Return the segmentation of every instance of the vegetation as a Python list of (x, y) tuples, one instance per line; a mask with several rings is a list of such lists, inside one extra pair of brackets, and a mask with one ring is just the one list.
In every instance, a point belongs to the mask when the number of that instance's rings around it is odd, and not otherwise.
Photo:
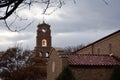
[(71, 69), (69, 68), (71, 67), (68, 67), (64, 68), (60, 75), (55, 79), (57, 80), (76, 80), (73, 74)]
[[(26, 29), (29, 25), (33, 23), (33, 21), (32, 21), (27, 25), (23, 27), (21, 26), (17, 27), (18, 29), (19, 27), (19, 30), (15, 29), (15, 30), (12, 28), (17, 28), (15, 27), (17, 26), (13, 27), (13, 23), (17, 22), (17, 21), (21, 22), (19, 21), (25, 20), (23, 21), (28, 20), (24, 18), (19, 15), (19, 12), (25, 9), (27, 10), (31, 10), (31, 7), (32, 9), (34, 5), (38, 5), (43, 9), (42, 13), (43, 12), (42, 14), (46, 14), (48, 15), (52, 13), (59, 8), (60, 8), (68, 1), (70, 0), (1, 0), (0, 1), (0, 20), (3, 20), (6, 26), (9, 30), (14, 32), (15, 31), (20, 31)], [(7, 19), (10, 17), (12, 16), (12, 18), (14, 17), (13, 21), (9, 22), (9, 23), (8, 25)], [(107, 5), (108, 5), (107, 1), (105, 0), (101, 0)], [(76, 0), (71, 0), (73, 3), (76, 3)]]
[(35, 68), (34, 67), (32, 64), (32, 60), (33, 52), (29, 50), (23, 50), (22, 48), (16, 47), (14, 48), (10, 48), (6, 51), (4, 53), (0, 58), (0, 77), (5, 80), (27, 80), (25, 79), (30, 80), (36, 80), (36, 78), (39, 78), (39, 70), (38, 70)]
[(120, 66), (116, 66), (113, 68), (113, 72), (111, 77), (110, 80), (120, 80)]
[[(0, 20), (3, 20), (4, 21), (6, 26), (9, 30), (14, 32), (23, 30), (27, 28), (32, 22), (33, 24), (33, 21), (32, 21), (27, 25), (19, 29), (19, 30), (11, 28), (11, 25), (13, 28), (13, 24), (18, 21), (20, 22), (21, 20), (21, 22), (27, 20), (29, 20), (22, 17), (19, 15), (20, 11), (24, 10), (24, 9), (28, 10), (32, 10), (30, 9), (34, 7), (32, 6), (38, 5), (36, 6), (40, 5), (38, 6), (43, 9), (42, 14), (46, 14), (48, 15), (52, 13), (57, 9), (62, 7), (65, 3), (67, 1), (63, 0), (0, 0)], [(15, 20), (14, 18), (13, 21), (8, 24), (7, 19), (10, 17), (12, 16), (12, 19), (14, 16)], [(72, 1), (76, 2), (74, 0)], [(47, 10), (49, 9), (50, 11)]]

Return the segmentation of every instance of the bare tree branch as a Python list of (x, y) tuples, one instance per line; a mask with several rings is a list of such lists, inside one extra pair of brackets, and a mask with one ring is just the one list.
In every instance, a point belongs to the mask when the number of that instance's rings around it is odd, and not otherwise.
[(10, 30), (12, 32), (16, 32), (12, 30), (7, 23), (6, 19), (5, 21), (4, 19), (5, 24), (9, 31)]
[(107, 5), (108, 5), (108, 2), (105, 0), (102, 1)]
[[(5, 12), (4, 11), (4, 15), (0, 16), (0, 20), (4, 20), (5, 24), (8, 29), (9, 30), (13, 32), (24, 30), (26, 27), (22, 28), (19, 30), (14, 30), (11, 28), (10, 27), (14, 24), (17, 19), (18, 18), (16, 18), (12, 21), (10, 25), (9, 26), (6, 20), (6, 19), (12, 15), (14, 12), (15, 16), (17, 17), (21, 20), (28, 20), (26, 19), (21, 19), (23, 18), (19, 17), (19, 15), (17, 15), (15, 11), (17, 10), (18, 12), (20, 8), (21, 10), (23, 6), (23, 10), (25, 7), (28, 7), (30, 11), (30, 9), (32, 4), (35, 3), (42, 4), (46, 5), (44, 10), (43, 13), (44, 14), (46, 14), (47, 10), (52, 6), (49, 4), (54, 4), (53, 8), (54, 7), (56, 8), (52, 9), (54, 10), (49, 13), (50, 15), (52, 13), (59, 8), (63, 7), (62, 6), (62, 0), (55, 0), (57, 1), (53, 0), (39, 0), (41, 1), (35, 0), (1, 0), (0, 3), (0, 9), (4, 8)], [(33, 23), (32, 21), (29, 25), (28, 23), (28, 27), (31, 23)]]
[[(34, 21), (32, 21), (23, 28), (16, 30), (18, 29), (12, 30), (10, 27), (13, 23), (9, 25), (8, 24), (6, 20), (4, 20), (5, 24), (9, 31), (10, 30), (12, 32), (19, 32), (23, 30), (24, 30), (30, 26)], [(13, 22), (14, 22), (14, 21), (13, 20)]]
[(49, 7), (50, 3), (50, 0), (48, 0), (46, 1), (47, 5), (43, 12), (44, 15), (45, 13)]
[(14, 1), (13, 5), (14, 3), (14, 7), (9, 11), (8, 12), (9, 6), (8, 4), (7, 9), (5, 15), (6, 16), (0, 17), (0, 20), (3, 20), (9, 17), (18, 7), (23, 1), (24, 0), (14, 0), (16, 1), (12, 0), (13, 1), (9, 0), (12, 2)]
[(19, 32), (26, 29), (27, 28), (35, 21), (31, 21), (33, 22), (30, 22), (27, 26), (23, 28), (18, 30), (18, 32)]
[(17, 1), (18, 0), (1, 0), (0, 3), (0, 8), (3, 7), (5, 7), (12, 4), (13, 3)]
[[(12, 21), (10, 25), (9, 26), (6, 20), (7, 18), (8, 20), (8, 16), (9, 17), (13, 14), (17, 17), (18, 17), (21, 22), (23, 20), (27, 20), (28, 19), (24, 19), (19, 16), (16, 12), (18, 12), (23, 9), (28, 8), (30, 10), (32, 5), (36, 3), (42, 5), (44, 5), (45, 9), (44, 7), (43, 12), (42, 14), (49, 15), (56, 11), (57, 9), (62, 7), (65, 3), (67, 1), (63, 0), (0, 0), (0, 10), (1, 8), (0, 13), (3, 13), (2, 15), (0, 14), (0, 20), (4, 20), (5, 24), (8, 29), (8, 30), (13, 31), (15, 31), (10, 28), (13, 24), (14, 22), (15, 24), (16, 20), (19, 20), (16, 18)], [(102, 0), (107, 6), (108, 4), (107, 0)], [(22, 29), (16, 31), (20, 31), (25, 29), (26, 28), (22, 28)], [(74, 4), (75, 2), (76, 4), (76, 0), (72, 0)], [(2, 10), (4, 11), (1, 11)], [(49, 10), (51, 11), (48, 11)]]
[(14, 23), (16, 21), (17, 17), (15, 17), (15, 19), (10, 23), (9, 27), (11, 27)]
[(74, 0), (73, 1), (76, 5), (76, 0)]

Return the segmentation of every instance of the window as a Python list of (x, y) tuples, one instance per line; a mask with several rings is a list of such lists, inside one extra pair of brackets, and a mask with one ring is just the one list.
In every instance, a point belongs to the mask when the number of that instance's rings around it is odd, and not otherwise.
[(55, 62), (53, 60), (52, 65), (52, 72), (55, 72)]
[(46, 54), (46, 58), (48, 58), (49, 57), (49, 53), (47, 52)]
[(98, 54), (100, 54), (100, 48), (98, 48)]
[(39, 56), (42, 57), (42, 53), (40, 51)]
[(42, 46), (47, 46), (47, 41), (48, 40), (44, 39), (42, 41)]
[(112, 52), (112, 44), (110, 42), (109, 47), (109, 54), (113, 53)]

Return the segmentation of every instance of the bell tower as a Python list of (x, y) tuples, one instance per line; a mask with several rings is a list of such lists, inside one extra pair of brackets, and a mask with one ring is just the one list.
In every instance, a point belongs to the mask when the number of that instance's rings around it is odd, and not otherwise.
[(36, 46), (34, 52), (35, 52), (34, 61), (35, 66), (39, 71), (40, 69), (40, 73), (46, 75), (47, 75), (47, 64), (49, 56), (49, 53), (52, 47), (51, 46), (51, 34), (50, 25), (45, 23), (44, 21), (43, 23), (38, 25), (37, 28), (36, 44)]
[(51, 34), (50, 25), (49, 25), (44, 22), (43, 23), (38, 25), (37, 27), (38, 27), (37, 31), (36, 44), (35, 50), (36, 56), (45, 57), (47, 57), (45, 58), (49, 57), (49, 52), (51, 48)]

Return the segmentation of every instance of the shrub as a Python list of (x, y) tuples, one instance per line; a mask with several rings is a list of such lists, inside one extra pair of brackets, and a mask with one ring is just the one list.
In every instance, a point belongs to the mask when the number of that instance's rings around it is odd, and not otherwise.
[(113, 70), (110, 80), (120, 80), (120, 66), (115, 66), (113, 69)]
[(73, 74), (71, 69), (69, 68), (71, 67), (68, 67), (64, 68), (60, 75), (55, 79), (57, 80), (76, 80)]

